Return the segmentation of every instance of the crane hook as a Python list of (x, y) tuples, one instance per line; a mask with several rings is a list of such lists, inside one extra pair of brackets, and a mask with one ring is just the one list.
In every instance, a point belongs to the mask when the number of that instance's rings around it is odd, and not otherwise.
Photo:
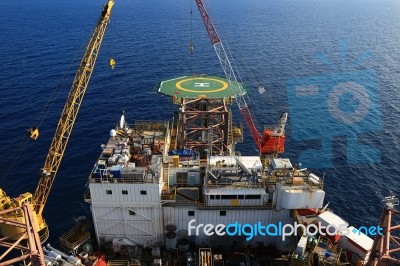
[(37, 139), (39, 136), (39, 131), (37, 127), (33, 127), (29, 129), (28, 128), (27, 135), (27, 136), (33, 140), (37, 140)]
[(109, 64), (112, 70), (113, 68), (114, 70), (116, 63), (115, 59), (111, 58), (110, 57)]

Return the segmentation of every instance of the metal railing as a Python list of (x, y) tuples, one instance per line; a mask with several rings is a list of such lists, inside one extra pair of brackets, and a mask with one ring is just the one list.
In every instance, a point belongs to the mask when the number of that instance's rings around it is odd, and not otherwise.
[(183, 201), (176, 201), (176, 195), (168, 194), (170, 195), (162, 195), (161, 198), (161, 205), (166, 206), (195, 206), (200, 209), (218, 209), (222, 210), (233, 209), (259, 209), (270, 210), (275, 208), (275, 204), (270, 202), (265, 203), (262, 205), (253, 206), (245, 205), (208, 205), (204, 202), (200, 201), (194, 201), (196, 200), (190, 201), (191, 200)]
[(140, 184), (157, 184), (159, 183), (159, 179), (157, 178), (147, 178), (149, 177), (143, 178), (123, 177), (119, 178), (109, 177), (95, 178), (91, 177), (90, 179), (89, 177), (89, 183), (121, 183)]
[(164, 131), (167, 129), (168, 125), (168, 121), (158, 120), (160, 121), (154, 120), (156, 121), (148, 120), (136, 120), (135, 123), (135, 129), (138, 130), (159, 130)]

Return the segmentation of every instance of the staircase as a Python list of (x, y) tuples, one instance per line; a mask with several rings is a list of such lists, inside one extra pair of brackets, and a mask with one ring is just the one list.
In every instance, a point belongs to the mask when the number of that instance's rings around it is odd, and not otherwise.
[(227, 146), (231, 148), (232, 148), (233, 143), (232, 122), (232, 115), (230, 107), (228, 110), (228, 124), (227, 141)]
[(164, 186), (167, 190), (169, 187), (169, 162), (163, 164), (163, 180)]

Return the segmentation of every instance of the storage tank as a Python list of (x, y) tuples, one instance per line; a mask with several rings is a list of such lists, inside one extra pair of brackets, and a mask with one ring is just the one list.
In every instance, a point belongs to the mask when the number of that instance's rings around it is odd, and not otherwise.
[(182, 238), (178, 240), (178, 247), (179, 251), (184, 252), (190, 251), (189, 250), (189, 240), (186, 238)]
[(308, 178), (310, 182), (316, 185), (319, 185), (320, 183), (320, 178), (314, 174), (310, 173)]
[(47, 256), (49, 256), (49, 257), (54, 259), (58, 261), (60, 261), (62, 259), (60, 254), (59, 254), (55, 252), (50, 250), (50, 251), (47, 252)]
[(169, 231), (171, 232), (167, 232), (166, 235), (165, 239), (166, 247), (167, 250), (172, 250), (176, 248), (177, 241), (176, 238), (176, 233), (173, 231)]
[(317, 208), (321, 208), (324, 200), (325, 195), (325, 191), (321, 190), (322, 189), (314, 190), (302, 189), (284, 188), (280, 187), (278, 192), (277, 209), (300, 209)]
[(166, 227), (166, 231), (169, 232), (176, 231), (177, 228), (176, 227), (174, 224), (168, 224)]
[(180, 230), (177, 232), (177, 236), (178, 240), (184, 238), (188, 239), (188, 231), (186, 230)]

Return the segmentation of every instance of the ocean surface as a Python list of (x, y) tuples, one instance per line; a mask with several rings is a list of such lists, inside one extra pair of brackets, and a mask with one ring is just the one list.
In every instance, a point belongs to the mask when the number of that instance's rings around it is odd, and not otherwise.
[[(317, 168), (323, 158), (315, 158), (315, 172), (324, 177), (326, 198), (330, 208), (356, 227), (376, 224), (383, 206), (382, 201), (385, 196), (399, 194), (399, 185), (400, 85), (400, 2), (395, 0), (280, 0), (208, 0), (209, 11), (222, 38), (227, 42), (247, 88), (252, 107), (260, 129), (265, 124), (275, 124), (280, 113), (285, 110), (295, 110), (296, 104), (289, 101), (288, 80), (318, 77), (332, 73), (353, 81), (352, 70), (372, 70), (376, 81), (372, 86), (375, 115), (364, 121), (362, 130), (353, 132), (363, 144), (371, 146), (380, 151), (380, 159), (369, 160), (368, 152), (357, 162), (349, 162), (347, 156), (348, 132), (340, 131), (336, 134), (330, 120), (318, 120), (318, 105), (301, 123), (322, 129), (322, 134), (299, 140), (299, 126), (289, 119), (297, 116), (289, 114), (285, 155), (297, 164), (304, 150), (320, 147), (323, 138), (332, 144), (332, 166)], [(59, 235), (72, 227), (72, 216), (89, 215), (87, 204), (83, 203), (83, 194), (89, 173), (101, 151), (100, 145), (107, 142), (109, 133), (125, 110), (127, 121), (132, 123), (137, 119), (171, 119), (174, 108), (170, 99), (156, 93), (156, 86), (160, 81), (192, 73), (223, 74), (202, 23), (194, 2), (189, 0), (117, 0), (114, 8), (93, 75), (60, 168), (44, 212), (51, 231), (50, 242), (56, 243)], [(0, 185), (9, 195), (16, 196), (27, 191), (34, 192), (61, 111), (81, 57), (99, 16), (104, 1), (94, 0), (40, 0), (36, 1), (18, 0), (14, 1), (0, 1), (0, 181)], [(236, 146), (244, 155), (256, 154), (256, 148), (247, 130), (244, 143)], [(36, 125), (40, 121), (40, 137), (36, 142), (28, 141), (25, 134), (27, 128)], [(368, 55), (355, 68), (353, 64), (366, 50)], [(108, 66), (108, 58), (115, 58), (117, 65), (113, 71)], [(191, 57), (188, 48), (191, 40), (195, 48)], [(259, 93), (256, 86), (262, 84), (265, 88), (265, 93)], [(241, 122), (240, 114), (235, 109), (236, 121)], [(312, 162), (302, 162), (306, 167), (313, 168)], [(319, 100), (325, 104), (326, 96)], [(342, 66), (332, 69), (332, 65)]]

